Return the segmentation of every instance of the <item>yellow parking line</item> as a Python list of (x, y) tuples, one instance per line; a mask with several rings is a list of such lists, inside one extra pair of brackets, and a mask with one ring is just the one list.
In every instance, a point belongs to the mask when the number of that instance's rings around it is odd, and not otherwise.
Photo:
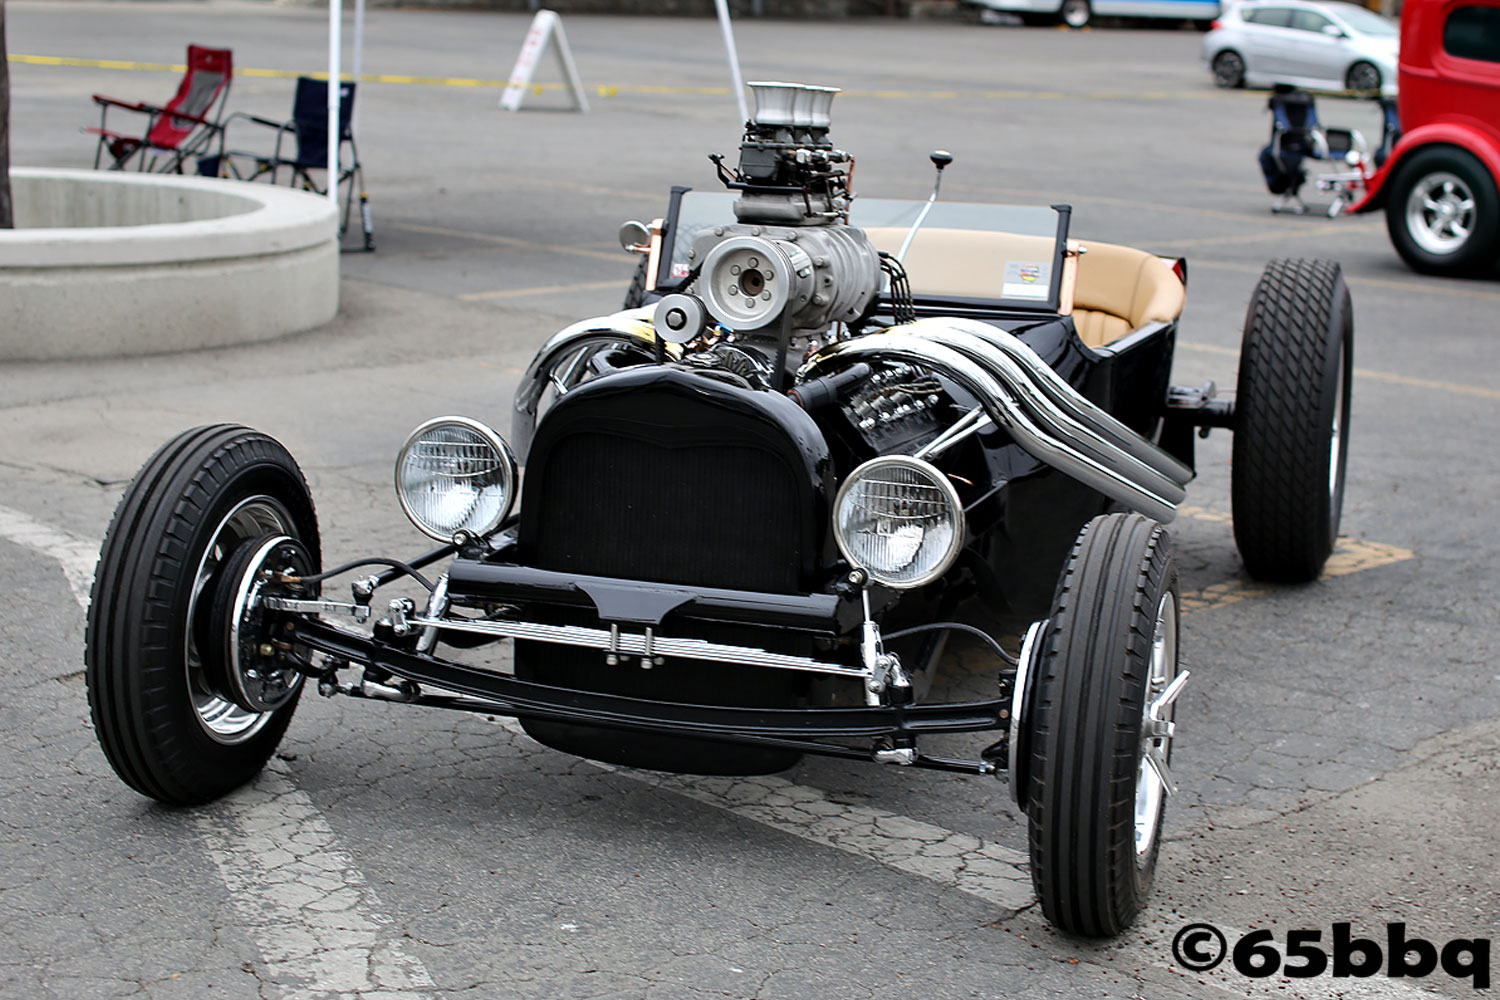
[(555, 285), (459, 294), (457, 298), (467, 301), (485, 301), (545, 294), (589, 291), (614, 288), (623, 289), (628, 287), (628, 281), (612, 280), (559, 285)]
[(547, 244), (521, 239), (491, 234), (410, 223), (385, 223), (386, 228), (426, 234), (452, 236), (517, 248), (607, 260), (623, 264), (627, 257), (622, 251), (608, 252), (564, 245)]
[[(1122, 100), (1171, 100), (1234, 96), (1207, 89), (1186, 91), (1106, 91), (1069, 94), (1055, 91), (1031, 91), (873, 90), (845, 89), (840, 99), (915, 100), (1061, 100), (1065, 99)], [(517, 85), (537, 92), (565, 89), (563, 82), (541, 83), (492, 79), (418, 76), (395, 74), (361, 74), (358, 82), (444, 87), (497, 89)], [(7, 58), (17, 64), (182, 73), (187, 69), (184, 65), (68, 57), (15, 54)], [(722, 96), (732, 93), (729, 88), (721, 86), (687, 86), (628, 84), (601, 84), (590, 87), (602, 98), (624, 93), (656, 95)], [(238, 68), (235, 72), (241, 76), (269, 78), (294, 78), (304, 76), (327, 80), (329, 73), (257, 68)], [(343, 74), (343, 79), (353, 79), (351, 74)]]
[[(1388, 544), (1344, 537), (1339, 537), (1320, 579), (1329, 579), (1412, 559), (1415, 554), (1410, 550)], [(1182, 612), (1211, 610), (1288, 588), (1241, 579), (1231, 579), (1181, 594)], [(1183, 506), (1178, 509), (1182, 517), (1228, 525), (1233, 524), (1230, 515), (1200, 507)]]
[[(1355, 367), (1353, 374), (1359, 378), (1400, 385), (1500, 401), (1500, 390), (1484, 387), (1416, 377)], [(1177, 347), (1227, 357), (1239, 357), (1239, 349), (1184, 341), (1179, 341)]]

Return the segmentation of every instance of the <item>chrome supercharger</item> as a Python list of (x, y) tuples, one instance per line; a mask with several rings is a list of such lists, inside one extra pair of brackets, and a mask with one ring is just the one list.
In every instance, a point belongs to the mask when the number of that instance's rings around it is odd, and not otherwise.
[(714, 227), (696, 236), (688, 255), (697, 275), (694, 292), (664, 296), (655, 312), (656, 328), (675, 343), (686, 343), (713, 322), (743, 338), (766, 341), (820, 334), (833, 324), (857, 321), (880, 294), (882, 275), (879, 254), (861, 229), (848, 225), (852, 155), (834, 147), (829, 138), (830, 106), (837, 89), (782, 83), (752, 83), (757, 111), (746, 125), (736, 169), (727, 171), (720, 156), (713, 157), (723, 183), (740, 194), (734, 205), (737, 224)]

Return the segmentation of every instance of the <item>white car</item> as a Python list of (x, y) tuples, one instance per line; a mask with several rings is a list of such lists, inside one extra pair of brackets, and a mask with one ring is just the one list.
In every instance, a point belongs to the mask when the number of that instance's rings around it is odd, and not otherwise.
[(1248, 0), (1224, 12), (1203, 39), (1203, 61), (1220, 87), (1267, 86), (1280, 83), (1312, 88), (1394, 92), (1399, 33), (1396, 23), (1364, 8), (1343, 2), (1314, 3), (1303, 0)]

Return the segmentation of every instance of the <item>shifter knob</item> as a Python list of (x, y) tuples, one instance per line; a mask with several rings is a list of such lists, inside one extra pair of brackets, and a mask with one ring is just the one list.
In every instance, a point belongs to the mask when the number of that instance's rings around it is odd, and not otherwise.
[(954, 158), (953, 154), (945, 150), (935, 150), (930, 154), (930, 158), (935, 167), (940, 171), (953, 162)]

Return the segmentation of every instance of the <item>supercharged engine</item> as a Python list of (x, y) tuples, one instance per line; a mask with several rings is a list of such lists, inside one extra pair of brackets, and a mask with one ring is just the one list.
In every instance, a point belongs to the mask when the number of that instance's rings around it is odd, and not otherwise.
[(714, 227), (695, 238), (690, 253), (696, 275), (691, 291), (665, 296), (658, 305), (654, 322), (660, 335), (676, 343), (688, 343), (713, 323), (741, 339), (776, 345), (782, 357), (789, 343), (822, 335), (835, 323), (854, 323), (866, 314), (881, 292), (881, 258), (862, 230), (847, 225), (853, 157), (829, 142), (830, 106), (837, 89), (782, 83), (752, 83), (757, 111), (747, 124), (736, 169), (726, 170), (721, 156), (712, 157), (726, 186), (740, 193), (734, 207), (737, 224)]

